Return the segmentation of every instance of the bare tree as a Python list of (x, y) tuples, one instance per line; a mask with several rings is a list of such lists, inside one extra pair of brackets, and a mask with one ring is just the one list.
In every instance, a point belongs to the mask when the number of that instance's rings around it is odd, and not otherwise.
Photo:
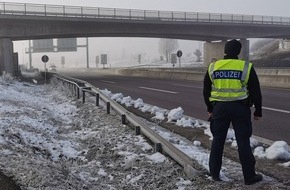
[(167, 62), (169, 62), (169, 60), (170, 54), (177, 50), (178, 46), (179, 48), (178, 41), (179, 40), (173, 39), (160, 39), (159, 44), (159, 52), (166, 57)]
[(200, 49), (196, 49), (194, 52), (194, 54), (196, 57), (197, 58), (196, 61), (199, 62), (201, 61), (201, 57), (202, 53), (201, 53)]

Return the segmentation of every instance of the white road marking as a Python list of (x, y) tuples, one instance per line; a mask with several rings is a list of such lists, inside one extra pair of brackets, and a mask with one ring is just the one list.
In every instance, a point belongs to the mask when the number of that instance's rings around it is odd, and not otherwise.
[(103, 80), (99, 80), (103, 82), (115, 84), (117, 82), (111, 81)]
[(160, 89), (151, 88), (147, 87), (144, 87), (140, 86), (139, 88), (145, 89), (149, 90), (162, 92), (174, 94), (178, 94), (178, 92), (164, 90)]
[(197, 88), (202, 89), (204, 87), (195, 86), (187, 85), (173, 84), (174, 86), (178, 86), (192, 88)]
[(290, 113), (290, 111), (278, 109), (266, 107), (261, 107), (264, 109), (278, 112), (286, 113)]

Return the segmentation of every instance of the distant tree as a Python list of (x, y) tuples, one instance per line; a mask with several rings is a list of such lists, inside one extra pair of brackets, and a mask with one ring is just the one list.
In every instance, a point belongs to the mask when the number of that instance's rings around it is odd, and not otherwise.
[(194, 54), (196, 57), (197, 58), (196, 61), (199, 62), (201, 61), (201, 57), (202, 53), (201, 53), (200, 49), (196, 49), (194, 52)]
[(160, 39), (159, 44), (159, 50), (160, 54), (165, 56), (166, 57), (166, 61), (169, 62), (170, 54), (177, 50), (178, 46), (179, 48), (178, 41), (179, 40), (174, 39)]

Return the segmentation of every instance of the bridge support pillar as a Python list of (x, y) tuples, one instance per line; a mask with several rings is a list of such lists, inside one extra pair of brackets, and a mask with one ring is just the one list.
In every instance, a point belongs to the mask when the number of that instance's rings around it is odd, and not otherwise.
[[(213, 60), (214, 59), (219, 60), (217, 59), (222, 59), (224, 56), (224, 48), (226, 41), (222, 41), (220, 42), (206, 42), (204, 45), (204, 66), (208, 66)], [(240, 41), (242, 45), (242, 48), (239, 58), (245, 60), (249, 60), (249, 40), (245, 39), (241, 39)]]
[(245, 60), (249, 60), (249, 40), (245, 39), (240, 39), (241, 45), (242, 43), (242, 48), (241, 52), (239, 56), (239, 58)]
[(18, 55), (17, 53), (13, 53), (13, 43), (11, 39), (9, 38), (0, 38), (0, 75), (4, 74), (3, 73), (3, 72), (8, 73), (14, 75), (16, 75), (18, 71)]
[(218, 60), (223, 58), (224, 56), (224, 46), (226, 42), (227, 41), (222, 41), (220, 42), (206, 42), (204, 45), (204, 66), (209, 66), (210, 63), (213, 62), (213, 58), (214, 59)]

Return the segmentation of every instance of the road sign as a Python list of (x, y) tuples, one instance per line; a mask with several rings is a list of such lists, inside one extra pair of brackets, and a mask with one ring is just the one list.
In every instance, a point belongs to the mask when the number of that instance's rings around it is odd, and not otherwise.
[(107, 54), (101, 54), (101, 64), (105, 65), (106, 63), (107, 65)]
[(176, 55), (178, 56), (176, 57), (181, 57), (182, 55), (182, 51), (180, 50), (178, 50)]
[(103, 66), (104, 69), (105, 67), (105, 66), (107, 63), (107, 54), (101, 54), (101, 63)]
[(57, 52), (62, 52), (77, 51), (77, 38), (58, 38), (57, 41)]
[(47, 55), (43, 55), (41, 59), (43, 61), (44, 65), (45, 73), (44, 71), (45, 75), (45, 84), (47, 82), (47, 78), (46, 73), (47, 72), (46, 63), (47, 63), (49, 59)]
[(32, 43), (32, 49), (33, 53), (38, 52), (52, 52), (54, 51), (53, 40), (54, 39), (42, 39), (38, 40), (33, 40)]
[(49, 59), (47, 55), (43, 55), (41, 59), (44, 63), (47, 63)]
[(181, 67), (181, 61), (182, 51), (180, 50), (178, 50), (176, 56), (177, 54), (177, 56), (179, 59), (179, 67)]

